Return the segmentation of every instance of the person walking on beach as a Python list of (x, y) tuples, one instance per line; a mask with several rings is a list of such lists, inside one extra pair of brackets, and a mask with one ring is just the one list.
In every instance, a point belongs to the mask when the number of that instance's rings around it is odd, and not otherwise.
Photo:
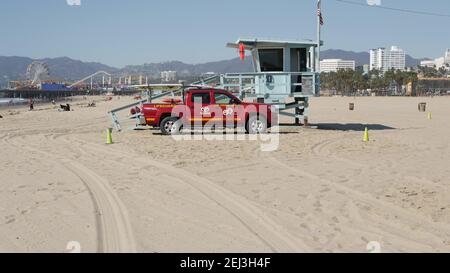
[(34, 109), (34, 102), (32, 98), (30, 98), (29, 101), (29, 111), (33, 111)]

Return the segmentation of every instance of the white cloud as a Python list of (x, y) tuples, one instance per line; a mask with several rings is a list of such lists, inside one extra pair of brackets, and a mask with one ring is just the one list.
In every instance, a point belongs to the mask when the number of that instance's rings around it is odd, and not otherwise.
[(381, 4), (381, 0), (367, 0), (367, 4), (373, 6), (380, 6)]
[(68, 5), (73, 6), (80, 6), (81, 4), (81, 0), (66, 0)]

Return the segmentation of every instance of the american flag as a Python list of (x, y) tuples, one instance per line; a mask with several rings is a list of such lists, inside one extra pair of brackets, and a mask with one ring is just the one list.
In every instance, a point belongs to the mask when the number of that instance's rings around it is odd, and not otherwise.
[(320, 21), (320, 25), (323, 26), (324, 24), (324, 22), (321, 9), (321, 2), (320, 0), (318, 1), (317, 10), (317, 16), (318, 16)]

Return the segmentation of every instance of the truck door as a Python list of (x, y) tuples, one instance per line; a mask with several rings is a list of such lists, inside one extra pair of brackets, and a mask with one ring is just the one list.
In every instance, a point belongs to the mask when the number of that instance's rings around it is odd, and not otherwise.
[(195, 127), (196, 126), (202, 126), (206, 124), (210, 120), (211, 116), (211, 110), (210, 106), (211, 102), (211, 95), (209, 90), (198, 92), (193, 92), (190, 99), (191, 119), (191, 125)]
[(238, 119), (236, 108), (237, 106), (236, 107), (237, 100), (232, 96), (226, 93), (222, 92), (216, 92), (214, 95), (214, 99), (215, 99), (214, 103), (220, 107), (222, 112), (223, 126), (226, 127), (232, 127), (236, 126), (236, 123)]

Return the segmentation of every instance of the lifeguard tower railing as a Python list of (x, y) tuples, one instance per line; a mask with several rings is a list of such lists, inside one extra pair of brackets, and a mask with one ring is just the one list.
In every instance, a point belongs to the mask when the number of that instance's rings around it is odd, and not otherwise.
[[(254, 73), (231, 73), (220, 75), (220, 83), (219, 87), (230, 91), (244, 100), (249, 99), (259, 102), (273, 105), (277, 107), (281, 115), (294, 118), (297, 125), (302, 121), (307, 125), (309, 114), (309, 98), (317, 95), (319, 81), (319, 77), (318, 73), (312, 72), (258, 72)], [(291, 102), (287, 102), (287, 98), (292, 98)]]
[(259, 72), (255, 73), (230, 73), (221, 75), (220, 80), (220, 87), (228, 90), (239, 95), (241, 99), (248, 98), (264, 99), (264, 103), (275, 104), (284, 104), (287, 97), (299, 98), (317, 96), (316, 92), (318, 83), (318, 73), (310, 72)]

